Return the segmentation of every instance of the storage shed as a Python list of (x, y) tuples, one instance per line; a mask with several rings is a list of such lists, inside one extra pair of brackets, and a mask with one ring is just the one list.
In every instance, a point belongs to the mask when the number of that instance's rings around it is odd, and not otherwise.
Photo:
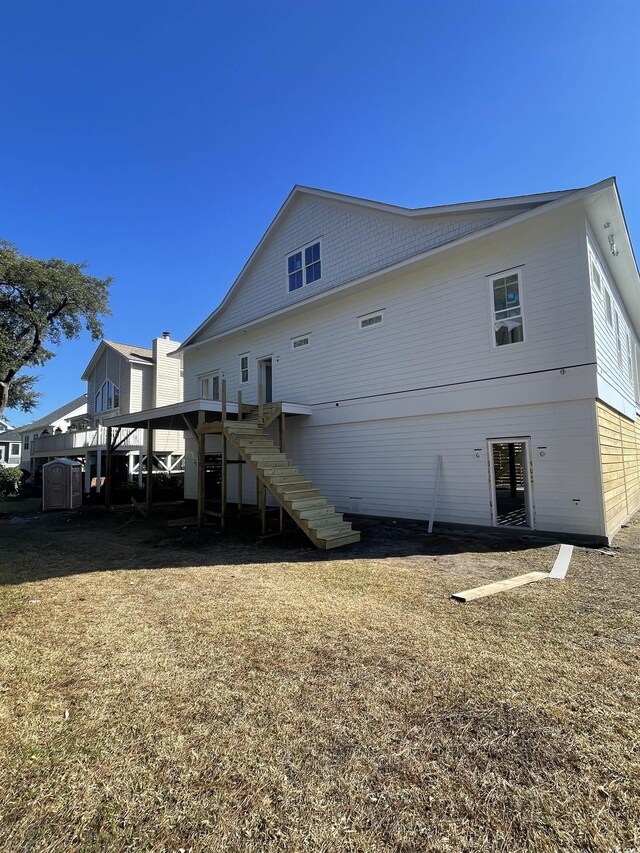
[(42, 469), (42, 506), (43, 510), (73, 509), (82, 506), (82, 473), (80, 463), (64, 458), (59, 458), (45, 464)]

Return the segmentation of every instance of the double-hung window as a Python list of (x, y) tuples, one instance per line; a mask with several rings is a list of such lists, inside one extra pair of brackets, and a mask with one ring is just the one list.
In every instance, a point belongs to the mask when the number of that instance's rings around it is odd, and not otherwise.
[(318, 240), (290, 254), (287, 258), (287, 280), (289, 293), (305, 286), (321, 279), (321, 264), (320, 241)]
[(244, 384), (249, 381), (249, 355), (240, 355), (240, 382)]
[(201, 399), (218, 400), (220, 399), (220, 375), (216, 372), (200, 377), (200, 393)]
[(522, 342), (524, 338), (521, 292), (521, 277), (519, 271), (491, 277), (492, 300), (494, 329), (494, 342), (496, 347)]
[(25, 435), (23, 439), (23, 446), (25, 450), (28, 450), (29, 448), (29, 436), (27, 435)]

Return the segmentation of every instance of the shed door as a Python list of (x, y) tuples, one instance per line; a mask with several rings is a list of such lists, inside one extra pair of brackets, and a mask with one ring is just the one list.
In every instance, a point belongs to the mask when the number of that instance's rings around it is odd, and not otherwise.
[(67, 504), (67, 497), (66, 490), (68, 480), (67, 473), (67, 467), (62, 465), (53, 465), (48, 469), (47, 486), (47, 507), (53, 509), (66, 508)]

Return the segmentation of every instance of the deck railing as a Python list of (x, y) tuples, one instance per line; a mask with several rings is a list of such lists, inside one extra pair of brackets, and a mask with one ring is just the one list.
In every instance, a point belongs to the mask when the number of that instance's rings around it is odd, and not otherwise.
[[(32, 439), (31, 455), (40, 454), (51, 455), (69, 453), (73, 451), (81, 452), (88, 449), (94, 449), (99, 445), (105, 447), (107, 439), (107, 428), (101, 425), (95, 428), (87, 430), (81, 430), (42, 436)], [(146, 430), (138, 429), (132, 431), (122, 427), (120, 437), (116, 440), (125, 439), (118, 449), (123, 450), (130, 448), (137, 448), (144, 445)]]

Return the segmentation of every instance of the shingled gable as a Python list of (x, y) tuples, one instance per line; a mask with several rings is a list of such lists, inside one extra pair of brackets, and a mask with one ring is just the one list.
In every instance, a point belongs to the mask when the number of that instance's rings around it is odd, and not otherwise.
[[(572, 190), (413, 209), (297, 185), (292, 190), (219, 306), (185, 341), (182, 348), (243, 325), (273, 310), (295, 304), (357, 278), (468, 235), (482, 231), (496, 224), (572, 194)], [(319, 286), (304, 288), (294, 294), (286, 293), (284, 282), (284, 265), (287, 254), (317, 236), (322, 238), (324, 262), (323, 279)], [(364, 260), (353, 252), (353, 242), (368, 242), (369, 250)], [(352, 243), (347, 264), (344, 248), (346, 242)], [(332, 263), (339, 255), (341, 263)]]
[(110, 348), (134, 363), (153, 364), (153, 353), (151, 349), (125, 344), (107, 340), (102, 340), (94, 353), (81, 378), (84, 382), (88, 379), (89, 375), (105, 349)]

